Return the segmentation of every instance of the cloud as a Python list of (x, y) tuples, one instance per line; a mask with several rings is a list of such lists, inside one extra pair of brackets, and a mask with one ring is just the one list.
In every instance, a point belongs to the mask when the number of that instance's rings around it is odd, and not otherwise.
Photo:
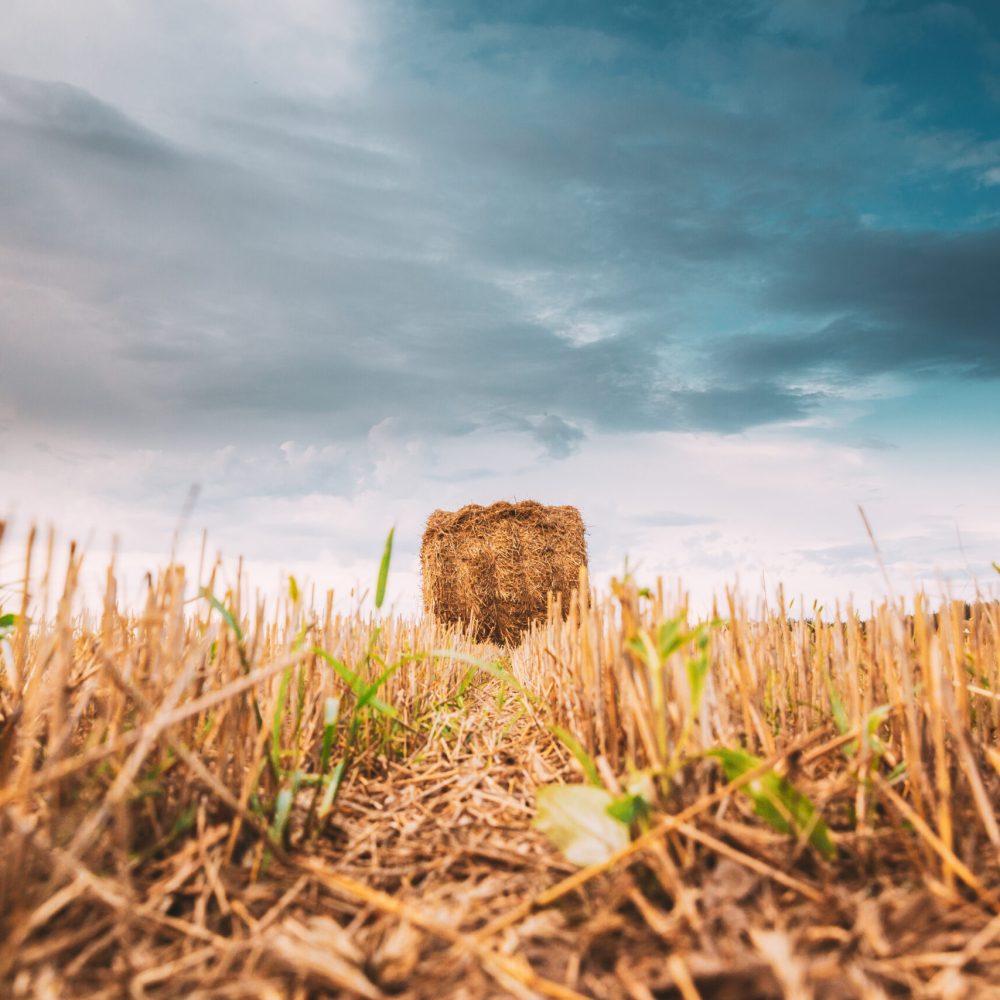
[(882, 451), (882, 452), (898, 450), (899, 446), (876, 435), (867, 435), (857, 440), (858, 447), (873, 451)]
[(692, 514), (688, 514), (671, 511), (657, 511), (647, 514), (633, 515), (630, 520), (635, 524), (645, 527), (688, 527), (716, 523), (716, 518)]
[(533, 432), (535, 437), (543, 446), (549, 456), (558, 459), (567, 457), (576, 451), (585, 437), (583, 430), (575, 425), (554, 414), (547, 414), (534, 424)]
[(765, 378), (786, 378), (808, 372), (826, 372), (852, 379), (893, 372), (930, 376), (1000, 378), (1000, 303), (995, 292), (996, 276), (1000, 271), (1000, 228), (956, 234), (860, 230), (818, 232), (790, 247), (764, 293), (765, 302), (788, 322), (793, 318), (821, 324), (806, 332), (732, 336), (712, 346), (714, 362), (730, 372)]
[[(989, 24), (968, 6), (728, 2), (706, 6), (594, 0), (460, 4), (447, 0), (297, 1), (277, 7), (203, 0), (139, 9), (99, 0), (80, 14), (50, 0), (15, 0), (0, 25), (0, 449), (5, 471), (0, 497), (69, 521), (127, 526), (133, 537), (168, 537), (191, 482), (204, 486), (198, 508), (224, 548), (269, 558), (362, 560), (395, 521), (412, 544), (428, 510), (518, 495), (581, 505), (592, 528), (596, 567), (614, 565), (658, 527), (671, 547), (649, 560), (669, 573), (780, 572), (819, 585), (861, 559), (845, 550), (825, 563), (802, 553), (854, 541), (858, 497), (910, 509), (936, 488), (980, 496), (982, 471), (958, 468), (953, 441), (996, 435), (989, 389), (998, 373), (998, 219), (991, 177), (1000, 141), (980, 80), (997, 77)], [(918, 409), (925, 429), (915, 473), (912, 418)], [(639, 515), (621, 513), (623, 483)], [(979, 511), (983, 538), (996, 519)], [(949, 468), (931, 484), (924, 470)]]
[[(760, 355), (824, 355), (804, 333), (770, 346), (765, 336), (730, 351), (746, 368), (705, 357), (704, 345), (737, 322), (742, 339), (775, 313), (781, 320), (852, 308), (869, 324), (890, 322), (870, 285), (851, 298), (850, 246), (828, 261), (817, 239), (804, 245), (841, 285), (811, 289), (792, 233), (817, 229), (809, 214), (879, 187), (911, 155), (905, 130), (883, 118), (884, 98), (836, 55), (838, 31), (813, 24), (831, 47), (821, 51), (735, 7), (712, 23), (643, 5), (617, 12), (604, 5), (458, 12), (452, 5), (374, 5), (335, 45), (349, 71), (318, 74), (324, 86), (308, 86), (297, 71), (281, 81), (259, 38), (277, 38), (287, 56), (316, 57), (311, 33), (323, 34), (321, 11), (306, 4), (279, 23), (246, 14), (247, 66), (240, 67), (225, 37), (203, 39), (232, 70), (224, 87), (197, 72), (171, 86), (156, 73), (160, 110), (137, 100), (126, 59), (118, 82), (79, 54), (65, 63), (102, 90), (5, 74), (0, 80), (0, 125), (13, 139), (0, 148), (0, 274), (4, 283), (0, 323), (22, 333), (6, 352), (1, 384), (24, 424), (129, 440), (308, 439), (319, 423), (332, 440), (361, 440), (382, 419), (393, 418), (430, 439), (521, 418), (525, 432), (564, 458), (579, 439), (563, 427), (534, 428), (531, 415), (552, 412), (569, 426), (615, 431), (678, 428), (736, 433), (765, 423), (801, 420), (824, 405), (824, 393), (790, 384), (791, 367)], [(157, 42), (175, 59), (187, 35), (178, 21), (133, 23), (137, 52)], [(774, 16), (804, 25), (802, 5), (785, 4)], [(867, 329), (843, 336), (847, 353), (872, 341)], [(831, 14), (830, 26), (853, 16), (848, 5)], [(186, 112), (163, 113), (173, 98)]]
[(138, 168), (147, 163), (161, 163), (170, 159), (170, 148), (152, 132), (138, 125), (115, 108), (96, 99), (77, 87), (58, 82), (44, 82), (0, 73), (0, 113), (15, 142), (29, 141), (34, 137), (46, 137), (54, 142), (64, 142), (79, 149), (88, 149), (98, 157), (107, 156), (134, 163)]

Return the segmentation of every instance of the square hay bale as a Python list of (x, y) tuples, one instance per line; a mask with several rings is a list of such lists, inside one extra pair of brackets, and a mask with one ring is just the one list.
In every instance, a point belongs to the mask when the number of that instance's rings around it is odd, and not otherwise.
[(546, 619), (549, 592), (560, 596), (565, 613), (571, 592), (579, 586), (580, 567), (587, 565), (585, 526), (579, 511), (573, 506), (546, 506), (531, 500), (516, 503), (498, 502), (486, 507), (470, 504), (454, 512), (438, 510), (429, 516), (421, 547), (424, 611), (448, 623), (474, 624), (477, 639), (502, 644), (514, 644), (533, 621)]

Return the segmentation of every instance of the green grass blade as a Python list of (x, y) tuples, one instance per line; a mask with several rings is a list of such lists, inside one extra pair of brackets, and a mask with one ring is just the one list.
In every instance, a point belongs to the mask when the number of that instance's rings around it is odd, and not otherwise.
[(447, 659), (452, 659), (469, 664), (479, 671), (489, 674), (500, 680), (506, 685), (516, 691), (534, 705), (541, 705), (541, 699), (528, 690), (507, 670), (498, 662), (485, 660), (464, 652), (442, 649), (436, 649), (427, 654), (434, 658)]
[(327, 697), (324, 703), (324, 722), (323, 737), (320, 758), (320, 774), (325, 775), (327, 770), (334, 741), (340, 708), (340, 700), (335, 697)]
[(359, 701), (365, 696), (365, 704), (382, 714), (394, 719), (398, 718), (398, 714), (394, 708), (370, 694), (366, 695), (368, 687), (363, 680), (340, 660), (318, 647), (314, 647), (314, 653), (326, 662), (344, 681)]
[(272, 719), (271, 746), (271, 754), (274, 767), (280, 774), (281, 768), (281, 734), (283, 717), (293, 670), (291, 665), (282, 672), (277, 699)]
[[(389, 678), (403, 665), (403, 660), (386, 667), (376, 680), (366, 687), (358, 699), (357, 706), (360, 709), (371, 703), (374, 709), (376, 706), (373, 700), (375, 695)], [(393, 708), (392, 716), (397, 714)]]
[(202, 589), (202, 595), (218, 613), (233, 632), (242, 647), (244, 640), (244, 636), (241, 628), (230, 610), (210, 592), (206, 589)]
[[(202, 588), (201, 595), (209, 602), (210, 606), (218, 612), (237, 639), (237, 647), (240, 663), (245, 674), (250, 674), (250, 663), (246, 652), (244, 635), (242, 630), (231, 611), (206, 588)], [(262, 729), (264, 725), (263, 717), (255, 694), (251, 689), (250, 696), (258, 729)], [(215, 645), (213, 642), (212, 653), (213, 659), (215, 654)]]
[(387, 537), (378, 577), (375, 598), (375, 607), (380, 610), (384, 601), (391, 557), (394, 532), (394, 528), (391, 528)]
[(691, 703), (691, 714), (692, 720), (697, 716), (700, 710), (709, 667), (709, 658), (706, 652), (699, 657), (688, 661), (686, 665)]
[(347, 762), (346, 758), (338, 762), (327, 785), (317, 814), (321, 820), (330, 812), (335, 801), (347, 769)]
[(590, 784), (599, 787), (603, 787), (603, 783), (593, 759), (580, 742), (571, 732), (557, 725), (549, 725), (549, 730), (564, 744), (581, 766)]
[(836, 689), (832, 677), (826, 664), (823, 663), (823, 675), (829, 698), (833, 720), (839, 734), (843, 735), (851, 729), (850, 724), (845, 706)]
[(283, 841), (294, 799), (294, 794), (292, 788), (286, 787), (280, 790), (276, 798), (274, 817), (269, 832), (272, 841), (279, 844)]

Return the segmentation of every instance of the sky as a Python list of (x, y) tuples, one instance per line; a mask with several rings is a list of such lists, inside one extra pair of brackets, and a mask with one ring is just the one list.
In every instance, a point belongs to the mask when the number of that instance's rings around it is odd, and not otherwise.
[[(11, 523), (0, 557), (0, 602), (17, 578), (21, 541), (32, 521), (84, 544), (93, 581), (113, 548), (132, 587), (172, 549), (193, 559), (204, 531), (231, 571), (238, 555), (265, 593), (287, 572), (344, 596), (372, 580), (388, 527), (398, 530), (391, 596), (402, 611), (419, 607), (419, 539), (432, 509), (527, 498), (578, 505), (587, 523), (592, 575), (601, 582), (628, 563), (640, 579), (681, 579), (696, 603), (729, 585), (772, 596), (779, 581), (806, 601), (875, 600), (889, 588), (968, 597), (993, 584), (1000, 537), (1000, 4), (909, 0), (688, 0), (288, 0), (284, 3), (7, 0), (0, 24), (0, 515)], [(858, 511), (862, 505), (880, 544), (883, 574)]]

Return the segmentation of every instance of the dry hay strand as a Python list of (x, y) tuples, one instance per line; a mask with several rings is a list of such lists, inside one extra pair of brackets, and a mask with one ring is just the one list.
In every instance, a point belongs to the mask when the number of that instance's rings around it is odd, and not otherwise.
[(501, 502), (485, 507), (471, 503), (454, 512), (438, 510), (429, 516), (421, 547), (424, 609), (442, 621), (473, 627), (477, 640), (513, 646), (534, 621), (544, 620), (549, 612), (549, 594), (557, 598), (564, 612), (569, 606), (571, 593), (579, 584), (581, 567), (587, 567), (585, 528), (580, 512), (573, 506), (546, 506), (535, 501)]

